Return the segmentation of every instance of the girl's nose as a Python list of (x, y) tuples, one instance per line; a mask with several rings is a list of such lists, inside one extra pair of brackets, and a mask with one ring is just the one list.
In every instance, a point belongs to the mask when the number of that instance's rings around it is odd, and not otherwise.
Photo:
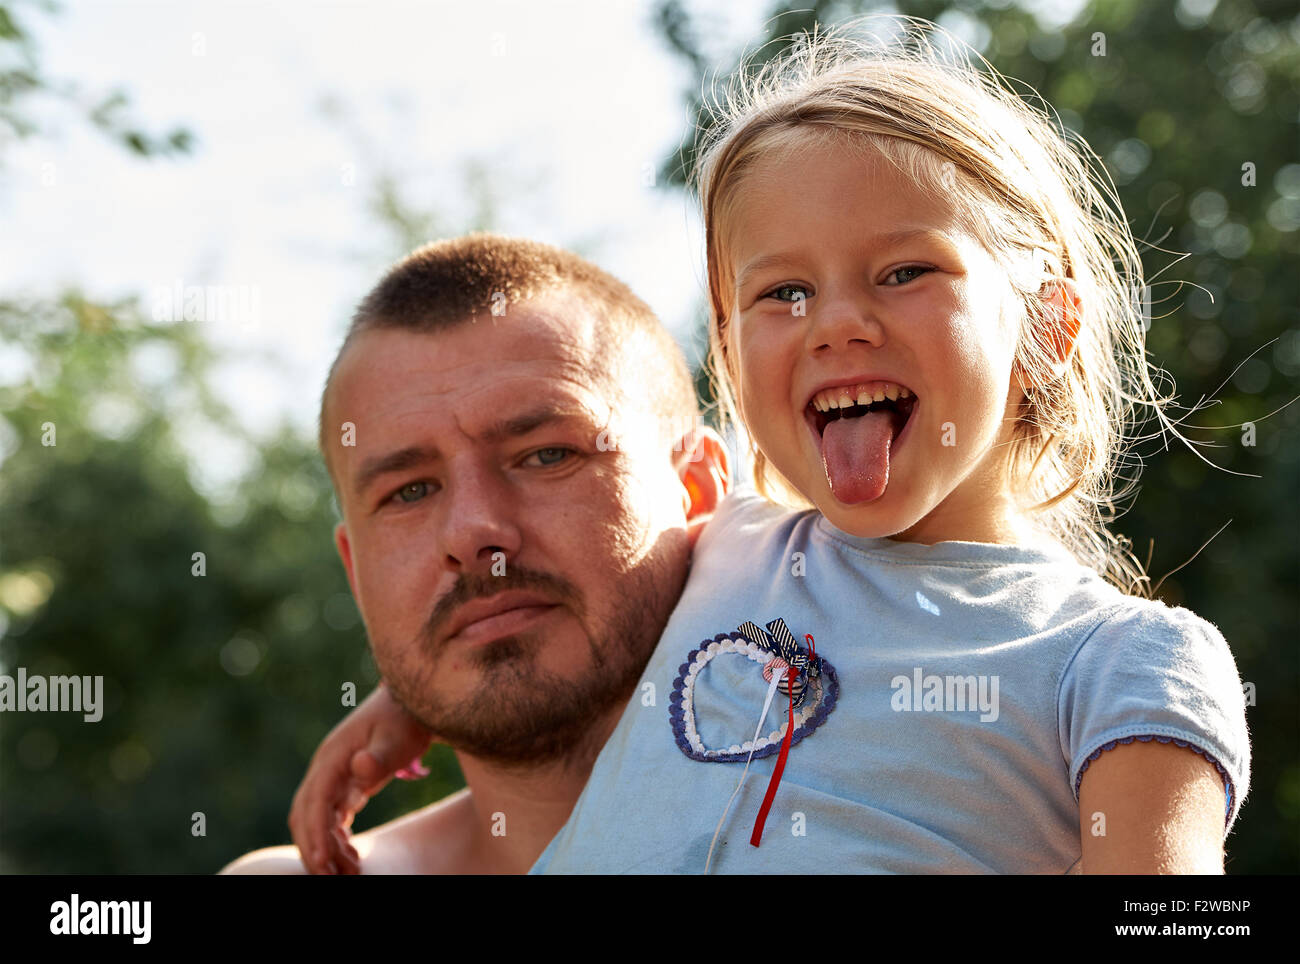
[(812, 352), (837, 351), (846, 349), (854, 344), (871, 345), (878, 348), (884, 344), (885, 333), (882, 324), (870, 304), (861, 295), (841, 294), (824, 300), (809, 311), (808, 342)]

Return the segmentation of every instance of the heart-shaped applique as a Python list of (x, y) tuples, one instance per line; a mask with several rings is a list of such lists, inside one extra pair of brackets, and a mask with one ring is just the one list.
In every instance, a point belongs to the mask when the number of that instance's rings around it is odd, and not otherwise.
[[(756, 740), (751, 739), (720, 749), (704, 746), (697, 728), (695, 698), (696, 683), (700, 674), (711, 661), (718, 658), (751, 660), (760, 680), (763, 668), (772, 658), (771, 651), (749, 641), (742, 634), (723, 634), (705, 641), (688, 655), (687, 661), (681, 664), (670, 698), (669, 715), (676, 743), (689, 758), (706, 762), (744, 762), (750, 759), (760, 759), (778, 753), (789, 722), (783, 719), (780, 728)], [(823, 656), (820, 660), (821, 675), (808, 681), (808, 693), (802, 706), (796, 708), (794, 716), (795, 728), (790, 743), (797, 744), (822, 724), (836, 704), (839, 693), (838, 679), (834, 668)], [(783, 702), (778, 697), (773, 708), (780, 708)], [(760, 704), (755, 707), (755, 715), (762, 708)]]

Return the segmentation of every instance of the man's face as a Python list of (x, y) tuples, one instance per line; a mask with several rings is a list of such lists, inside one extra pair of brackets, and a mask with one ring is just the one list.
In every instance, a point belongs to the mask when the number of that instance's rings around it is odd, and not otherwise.
[[(666, 446), (653, 437), (627, 438), (620, 428), (632, 422), (605, 372), (618, 366), (595, 356), (595, 321), (574, 297), (556, 295), (432, 334), (372, 329), (356, 339), (338, 365), (328, 410), (332, 427), (355, 424), (355, 445), (337, 445), (331, 452), (345, 520), (335, 533), (378, 665), (393, 694), (443, 740), (472, 755), (507, 763), (559, 758), (579, 741), (599, 714), (626, 702), (680, 593), (690, 559), (682, 488)], [(620, 440), (617, 451), (599, 443), (605, 429)]]

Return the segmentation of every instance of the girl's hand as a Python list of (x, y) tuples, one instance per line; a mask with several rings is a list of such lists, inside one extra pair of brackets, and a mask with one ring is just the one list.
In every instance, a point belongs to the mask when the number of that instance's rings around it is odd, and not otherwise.
[(294, 796), (288, 823), (306, 869), (313, 874), (360, 874), (360, 857), (349, 841), (348, 829), (358, 811), (395, 775), (423, 776), (428, 773), (418, 762), (434, 740), (433, 734), (395, 701), (382, 683), (326, 736), (316, 751)]

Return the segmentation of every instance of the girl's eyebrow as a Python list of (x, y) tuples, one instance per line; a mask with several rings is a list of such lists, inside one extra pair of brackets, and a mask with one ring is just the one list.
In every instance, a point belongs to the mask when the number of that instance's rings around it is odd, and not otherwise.
[(751, 281), (753, 277), (770, 268), (794, 262), (797, 258), (793, 254), (780, 253), (760, 256), (749, 263), (737, 274), (736, 290), (743, 290)]
[[(916, 240), (945, 241), (944, 233), (935, 229), (913, 226), (880, 233), (864, 239), (863, 246), (872, 249), (889, 249)], [(737, 273), (736, 290), (743, 290), (752, 280), (754, 276), (768, 269), (801, 260), (796, 252), (783, 252), (759, 256), (747, 264)]]

